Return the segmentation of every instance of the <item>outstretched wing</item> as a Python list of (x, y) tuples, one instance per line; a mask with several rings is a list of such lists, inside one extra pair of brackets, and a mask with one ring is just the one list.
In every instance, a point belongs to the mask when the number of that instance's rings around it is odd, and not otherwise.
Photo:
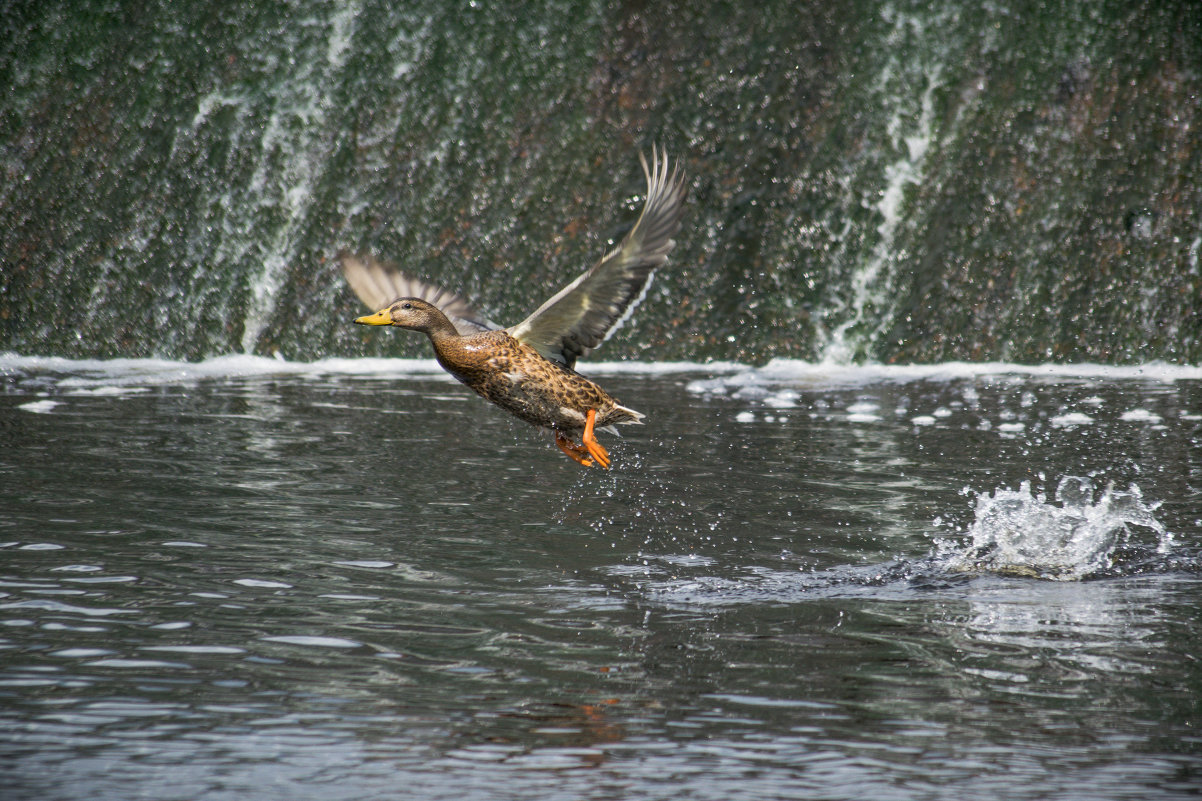
[(529, 318), (507, 330), (511, 335), (534, 348), (544, 357), (571, 368), (578, 357), (586, 355), (616, 330), (642, 299), (655, 269), (664, 263), (675, 243), (672, 238), (680, 227), (686, 187), (678, 165), (669, 172), (669, 159), (653, 147), (651, 167), (640, 153), (640, 159), (647, 182), (647, 200), (638, 221), (619, 246), (537, 309)]
[(369, 255), (354, 255), (343, 253), (340, 258), (344, 276), (354, 292), (373, 311), (383, 309), (399, 298), (412, 297), (424, 300), (439, 308), (449, 319), (461, 335), (468, 335), (501, 328), (474, 310), (470, 303), (454, 293), (437, 286), (423, 282), (390, 265), (381, 262)]

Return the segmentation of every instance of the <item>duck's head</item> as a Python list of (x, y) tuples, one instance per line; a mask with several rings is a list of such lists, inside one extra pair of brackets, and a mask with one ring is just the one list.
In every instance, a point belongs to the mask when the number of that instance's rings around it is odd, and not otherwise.
[(390, 325), (423, 332), (430, 332), (450, 325), (444, 313), (431, 303), (417, 298), (410, 297), (396, 300), (389, 306), (373, 314), (357, 318), (354, 323), (368, 325)]

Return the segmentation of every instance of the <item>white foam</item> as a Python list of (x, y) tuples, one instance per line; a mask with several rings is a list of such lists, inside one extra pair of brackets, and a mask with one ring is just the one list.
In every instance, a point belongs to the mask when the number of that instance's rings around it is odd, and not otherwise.
[[(735, 394), (747, 398), (775, 397), (777, 402), (797, 400), (796, 387), (834, 388), (882, 383), (984, 379), (996, 376), (1024, 376), (1043, 379), (1084, 380), (1139, 380), (1169, 383), (1182, 380), (1202, 380), (1202, 367), (1155, 362), (1136, 366), (1085, 364), (1022, 365), (999, 362), (974, 363), (952, 362), (928, 365), (838, 365), (777, 358), (760, 368), (728, 361), (706, 362), (675, 361), (663, 362), (633, 361), (586, 362), (578, 366), (585, 375), (701, 375), (687, 385), (690, 391), (705, 394)], [(377, 358), (331, 358), (305, 362), (245, 354), (223, 355), (195, 362), (151, 358), (81, 359), (24, 355), (0, 352), (0, 378), (25, 373), (61, 375), (56, 385), (65, 388), (88, 388), (96, 394), (122, 394), (130, 392), (129, 386), (148, 386), (229, 378), (286, 375), (318, 377), (332, 375), (368, 377), (421, 378), (447, 375), (434, 359)]]
[(56, 406), (60, 405), (59, 402), (51, 400), (40, 400), (22, 404), (17, 407), (22, 410), (34, 413), (45, 414), (51, 412)]
[(1141, 380), (1168, 383), (1183, 380), (1202, 380), (1202, 366), (1169, 364), (1162, 362), (1152, 362), (1139, 365), (1108, 365), (1091, 363), (1026, 365), (1002, 362), (946, 362), (934, 364), (899, 365), (866, 364), (862, 365), (845, 365), (789, 359), (774, 359), (761, 368), (744, 367), (710, 379), (698, 380), (688, 384), (693, 392), (722, 394), (749, 387), (766, 387), (784, 385), (801, 385), (826, 388), (882, 383), (908, 383), (922, 381), (950, 381), (1012, 376), (1054, 380)]
[(1121, 414), (1121, 420), (1126, 421), (1141, 422), (1158, 423), (1162, 422), (1162, 417), (1146, 409), (1133, 409)]
[(131, 385), (149, 386), (243, 377), (289, 375), (313, 377), (327, 375), (421, 377), (446, 374), (434, 359), (408, 359), (374, 358), (350, 359), (333, 358), (311, 362), (296, 362), (254, 355), (226, 355), (195, 362), (148, 359), (75, 360), (58, 357), (23, 356), (9, 353), (0, 355), (0, 376), (17, 373), (62, 374), (56, 385), (77, 393), (87, 389), (93, 394), (129, 393)]
[(1057, 427), (1069, 427), (1092, 424), (1095, 420), (1088, 415), (1080, 412), (1071, 412), (1051, 417), (1050, 419), (1051, 424)]
[(737, 374), (748, 370), (747, 366), (734, 362), (725, 361), (703, 362), (679, 361), (650, 362), (632, 361), (626, 362), (614, 361), (600, 361), (578, 364), (577, 369), (587, 374), (622, 375), (655, 375), (700, 373), (714, 375)]
[(795, 408), (800, 396), (798, 392), (793, 390), (784, 390), (772, 394), (764, 398), (763, 403), (768, 406), (776, 408)]

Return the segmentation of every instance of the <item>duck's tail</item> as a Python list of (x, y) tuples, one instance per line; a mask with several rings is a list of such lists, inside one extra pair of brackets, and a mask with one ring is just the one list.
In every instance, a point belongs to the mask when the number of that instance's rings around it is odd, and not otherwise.
[(615, 425), (642, 424), (645, 414), (629, 408), (615, 404), (613, 408), (605, 417), (602, 425), (598, 425), (598, 429), (617, 435), (620, 435)]

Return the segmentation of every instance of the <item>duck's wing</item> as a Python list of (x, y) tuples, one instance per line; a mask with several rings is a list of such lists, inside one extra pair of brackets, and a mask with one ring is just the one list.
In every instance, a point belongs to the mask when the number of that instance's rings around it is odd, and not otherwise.
[(640, 159), (648, 186), (645, 206), (636, 224), (616, 248), (537, 309), (529, 318), (507, 330), (511, 335), (534, 348), (544, 357), (571, 368), (578, 357), (586, 355), (616, 330), (642, 299), (655, 269), (664, 263), (675, 243), (672, 238), (680, 227), (686, 188), (679, 164), (669, 172), (669, 159), (653, 147), (651, 167), (640, 152)]
[(356, 295), (373, 311), (383, 309), (399, 298), (412, 297), (424, 300), (439, 308), (449, 319), (461, 335), (468, 335), (502, 328), (476, 311), (468, 301), (446, 289), (421, 281), (388, 264), (381, 262), (370, 255), (355, 255), (344, 253), (339, 256), (345, 278)]

